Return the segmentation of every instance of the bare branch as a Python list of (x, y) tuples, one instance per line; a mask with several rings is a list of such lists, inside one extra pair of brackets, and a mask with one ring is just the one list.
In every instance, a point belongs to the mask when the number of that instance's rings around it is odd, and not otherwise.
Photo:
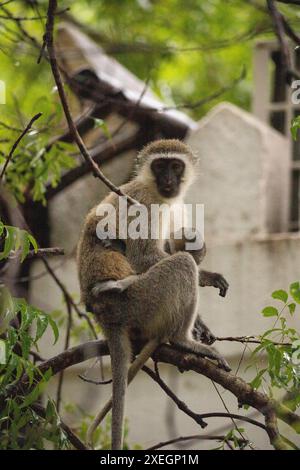
[(36, 251), (32, 250), (28, 253), (27, 258), (38, 258), (46, 256), (63, 256), (65, 253), (63, 248), (55, 247), (51, 247), (47, 248), (40, 248)]
[(156, 362), (155, 364), (155, 373), (145, 365), (142, 369), (157, 383), (158, 383), (165, 393), (172, 399), (179, 409), (194, 420), (198, 424), (203, 428), (207, 427), (207, 423), (203, 421), (202, 415), (193, 412), (186, 404), (186, 403), (179, 399), (176, 395), (167, 385), (161, 378), (159, 372), (158, 367)]
[[(256, 337), (252, 335), (248, 335), (250, 336), (232, 337), (216, 337), (217, 342), (218, 341), (223, 341), (236, 342), (250, 344), (261, 344), (262, 342), (261, 340), (257, 339), (255, 339)], [(287, 342), (272, 342), (273, 345), (278, 346), (291, 346), (291, 343)]]
[[(277, 403), (269, 399), (266, 395), (255, 390), (242, 379), (222, 370), (210, 361), (192, 354), (179, 351), (168, 345), (161, 345), (154, 355), (154, 360), (171, 364), (180, 369), (180, 371), (191, 370), (203, 375), (217, 383), (236, 396), (239, 404), (246, 404), (258, 410), (265, 418), (265, 429), (269, 437), (271, 444), (280, 451), (292, 448), (280, 435), (278, 431), (276, 419)], [(38, 370), (43, 374), (50, 369), (54, 375), (72, 365), (80, 363), (91, 358), (109, 354), (108, 346), (106, 341), (96, 340), (98, 341), (91, 341), (67, 350), (52, 358), (40, 364)], [(1, 407), (5, 401), (5, 398), (14, 396), (18, 394), (28, 393), (30, 389), (28, 376), (25, 374), (18, 383), (7, 388), (5, 396), (1, 397), (0, 401)], [(288, 420), (280, 415), (280, 419), (284, 419), (286, 423), (291, 425)], [(36, 373), (36, 381), (41, 379), (40, 374)], [(236, 417), (232, 413), (231, 417)]]
[(283, 65), (286, 77), (287, 84), (290, 84), (292, 77), (299, 78), (299, 76), (296, 71), (293, 70), (292, 67), (290, 54), (288, 42), (285, 36), (285, 26), (283, 21), (283, 17), (277, 9), (274, 0), (267, 0), (267, 5), (273, 22), (275, 33), (277, 37), (282, 55), (283, 61)]
[(86, 377), (83, 375), (79, 374), (78, 377), (85, 382), (90, 383), (96, 385), (106, 385), (112, 383), (112, 379), (104, 380), (98, 380), (90, 379)]
[(97, 339), (97, 334), (93, 325), (93, 324), (87, 314), (81, 311), (78, 306), (74, 301), (71, 295), (68, 291), (65, 286), (58, 277), (48, 262), (43, 256), (42, 260), (46, 268), (46, 269), (51, 276), (62, 292), (66, 301), (70, 303), (70, 304), (77, 314), (79, 318), (84, 318), (88, 324), (90, 329), (92, 332), (94, 337)]
[(300, 6), (300, 0), (276, 0), (280, 3), (282, 3), (296, 5)]
[(89, 153), (75, 125), (68, 105), (60, 72), (58, 66), (55, 51), (53, 39), (54, 18), (57, 7), (57, 0), (49, 0), (47, 16), (46, 30), (45, 37), (45, 41), (49, 55), (49, 59), (53, 75), (58, 91), (66, 119), (71, 133), (84, 159), (88, 162), (95, 177), (99, 178), (108, 188), (120, 196), (126, 197), (129, 202), (133, 204), (137, 204), (137, 201), (127, 195), (110, 181), (102, 172)]
[[(168, 445), (174, 444), (191, 440), (210, 440), (223, 442), (224, 441), (227, 443), (228, 440), (231, 441), (235, 440), (233, 438), (229, 438), (223, 435), (189, 435), (191, 436), (178, 437), (167, 441), (161, 442), (150, 447), (146, 449), (147, 451), (154, 450), (164, 447)], [(236, 440), (238, 443), (240, 447), (245, 447), (248, 443), (248, 441), (246, 440), (241, 439), (237, 438)]]

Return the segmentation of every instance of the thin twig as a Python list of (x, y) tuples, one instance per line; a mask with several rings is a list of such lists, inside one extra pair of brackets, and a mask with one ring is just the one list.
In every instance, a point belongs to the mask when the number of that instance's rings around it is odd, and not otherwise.
[(106, 385), (112, 383), (112, 379), (104, 380), (96, 380), (88, 378), (83, 375), (79, 374), (78, 377), (85, 382), (97, 385)]
[[(250, 336), (232, 337), (216, 337), (216, 341), (222, 341), (237, 342), (251, 344), (262, 344), (262, 340), (257, 339), (253, 339), (257, 337), (253, 336), (249, 335)], [(278, 346), (291, 346), (291, 343), (287, 342), (272, 342), (273, 345)]]
[[(233, 438), (229, 438), (223, 435), (189, 435), (191, 436), (186, 436), (174, 438), (167, 441), (164, 441), (156, 444), (146, 449), (146, 451), (155, 450), (164, 447), (168, 445), (174, 444), (191, 440), (208, 440), (219, 441), (223, 442), (224, 440), (227, 444), (227, 441), (234, 441), (234, 439)], [(237, 439), (237, 441), (240, 446), (244, 446), (248, 444), (248, 441), (241, 439)]]
[[(67, 350), (69, 347), (71, 330), (72, 326), (72, 306), (71, 306), (69, 298), (65, 295), (65, 300), (67, 307), (68, 318), (67, 322), (66, 333), (65, 341), (64, 350)], [(60, 408), (62, 391), (64, 377), (64, 373), (65, 371), (64, 370), (60, 372), (59, 377), (57, 389), (56, 402), (56, 406), (59, 413)]]
[(155, 363), (155, 374), (151, 369), (144, 365), (142, 369), (143, 370), (157, 383), (158, 383), (163, 390), (174, 402), (180, 410), (190, 417), (199, 425), (203, 428), (207, 427), (207, 423), (203, 420), (201, 415), (194, 412), (186, 405), (186, 403), (179, 399), (176, 395), (167, 385), (161, 378), (158, 367), (157, 363)]
[(50, 247), (48, 248), (38, 248), (38, 251), (32, 250), (31, 249), (27, 255), (27, 258), (38, 258), (46, 256), (63, 256), (65, 253), (63, 248), (57, 247)]
[(92, 158), (85, 145), (74, 123), (66, 97), (63, 84), (56, 57), (53, 38), (54, 19), (57, 7), (57, 0), (49, 0), (47, 16), (46, 30), (45, 35), (45, 40), (49, 56), (49, 59), (53, 75), (64, 112), (70, 131), (76, 143), (83, 158), (88, 162), (95, 177), (99, 178), (108, 188), (119, 196), (126, 197), (129, 202), (133, 204), (139, 204), (134, 199), (128, 196), (119, 188), (112, 183), (102, 172), (99, 167)]
[(0, 177), (0, 181), (1, 181), (3, 177), (7, 167), (9, 163), (12, 158), (14, 153), (20, 142), (23, 138), (29, 131), (31, 128), (34, 122), (42, 116), (42, 113), (37, 113), (30, 121), (22, 132), (18, 138), (14, 143), (7, 157), (1, 172)]
[[(224, 407), (232, 422), (235, 429), (240, 435), (243, 440), (247, 440), (246, 439), (243, 434), (240, 430), (236, 423), (234, 418), (233, 418), (232, 414), (229, 410), (221, 394), (218, 389), (216, 383), (215, 385), (214, 381), (211, 381), (211, 382), (217, 393)], [(251, 449), (254, 450), (252, 445), (249, 440), (249, 442), (248, 444)]]
[(88, 315), (81, 311), (64, 285), (58, 277), (48, 262), (43, 256), (42, 260), (46, 268), (46, 269), (51, 276), (62, 292), (64, 296), (68, 301), (77, 314), (79, 318), (84, 318), (87, 322), (96, 340), (97, 338), (97, 334), (95, 329)]

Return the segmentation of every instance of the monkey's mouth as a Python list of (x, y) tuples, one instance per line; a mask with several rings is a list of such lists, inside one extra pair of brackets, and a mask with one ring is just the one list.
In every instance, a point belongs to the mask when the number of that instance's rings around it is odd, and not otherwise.
[(172, 186), (166, 186), (162, 188), (161, 187), (160, 193), (165, 197), (172, 197), (176, 196), (178, 192), (177, 189)]

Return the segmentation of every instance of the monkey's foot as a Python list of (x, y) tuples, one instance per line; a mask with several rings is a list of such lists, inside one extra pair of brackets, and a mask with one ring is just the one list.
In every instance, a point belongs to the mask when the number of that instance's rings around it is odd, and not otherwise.
[(211, 345), (212, 344), (216, 341), (216, 338), (214, 334), (209, 330), (204, 330), (206, 331), (202, 331), (200, 335), (200, 340), (205, 344)]
[(120, 293), (124, 291), (124, 287), (121, 281), (117, 281), (109, 280), (111, 281), (106, 281), (98, 283), (92, 288), (92, 294), (96, 297), (101, 293), (105, 292), (109, 292)]
[(203, 358), (207, 358), (217, 362), (218, 367), (230, 373), (231, 368), (225, 359), (213, 347), (198, 343), (195, 341), (190, 341), (180, 340), (178, 341), (170, 341), (170, 343), (188, 352), (194, 353), (198, 356)]
[(198, 341), (200, 341), (205, 344), (209, 345), (213, 344), (216, 340), (216, 338), (214, 334), (201, 322), (196, 320), (193, 330), (193, 338)]
[(220, 356), (217, 360), (218, 367), (226, 371), (226, 372), (230, 372), (232, 370), (229, 365), (225, 359), (226, 358), (224, 358)]

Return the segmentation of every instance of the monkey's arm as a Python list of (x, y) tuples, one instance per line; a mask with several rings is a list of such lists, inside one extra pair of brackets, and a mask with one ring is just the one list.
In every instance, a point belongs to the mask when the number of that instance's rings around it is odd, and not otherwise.
[(165, 251), (159, 247), (158, 240), (146, 239), (139, 239), (133, 240), (128, 237), (126, 245), (126, 256), (130, 263), (137, 273), (143, 273), (149, 270), (153, 266), (163, 259), (164, 259), (170, 255)]
[[(204, 270), (199, 270), (199, 283), (200, 287), (211, 286), (219, 289), (219, 295), (225, 298), (229, 285), (225, 278), (221, 274)], [(187, 251), (185, 245), (187, 240), (184, 236), (180, 239), (176, 239), (174, 234), (171, 234), (171, 239), (166, 241), (165, 248), (168, 253), (174, 253), (178, 251)], [(203, 259), (206, 253), (206, 249), (205, 244), (200, 249), (188, 250), (193, 257), (197, 265), (199, 266)], [(185, 233), (189, 230), (194, 230), (192, 229), (185, 229)]]
[(220, 290), (219, 295), (223, 297), (225, 297), (226, 296), (229, 285), (225, 278), (221, 274), (207, 271), (203, 270), (199, 270), (199, 284), (201, 287), (210, 286), (217, 288)]

